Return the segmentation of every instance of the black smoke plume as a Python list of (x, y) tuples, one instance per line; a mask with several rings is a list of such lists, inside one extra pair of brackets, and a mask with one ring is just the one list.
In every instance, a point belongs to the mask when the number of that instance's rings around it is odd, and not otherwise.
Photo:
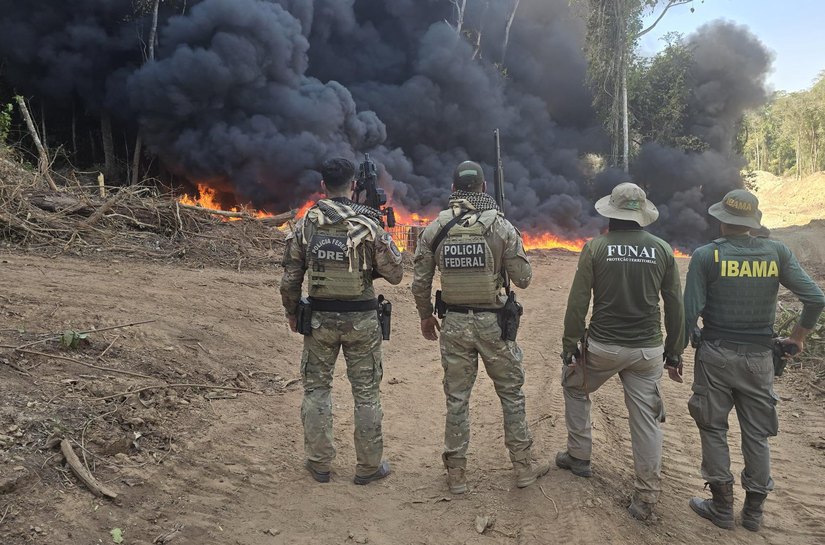
[[(610, 169), (594, 176), (587, 154), (604, 154), (609, 146), (586, 86), (583, 21), (571, 12), (568, 0), (521, 0), (505, 52), (503, 41), (511, 0), (469, 1), (463, 28), (457, 33), (455, 8), (449, 0), (201, 0), (175, 6), (162, 14), (157, 61), (140, 67), (140, 36), (145, 36), (145, 21), (132, 0), (76, 0), (27, 3), (4, 1), (0, 13), (0, 48), (7, 82), (58, 98), (77, 93), (90, 106), (103, 103), (117, 105), (124, 122), (141, 128), (148, 146), (168, 168), (194, 182), (204, 182), (254, 205), (278, 211), (301, 203), (317, 189), (319, 163), (335, 154), (357, 160), (367, 151), (381, 163), (382, 181), (397, 204), (428, 213), (444, 207), (454, 166), (467, 158), (481, 162), (491, 178), (492, 129), (502, 129), (509, 215), (524, 230), (550, 230), (566, 237), (594, 236), (605, 224), (591, 204), (627, 175)], [(764, 79), (771, 57), (751, 33), (730, 23), (713, 23), (688, 38), (695, 62), (690, 85), (689, 130), (710, 145), (703, 153), (690, 153), (653, 144), (643, 146), (631, 167), (632, 179), (645, 187), (662, 212), (657, 231), (680, 245), (693, 246), (707, 229), (706, 208), (728, 189), (741, 185), (740, 160), (730, 147), (743, 110), (765, 101)]]

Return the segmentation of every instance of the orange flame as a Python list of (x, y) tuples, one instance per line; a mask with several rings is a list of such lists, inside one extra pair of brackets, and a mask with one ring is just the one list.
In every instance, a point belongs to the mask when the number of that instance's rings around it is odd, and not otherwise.
[[(396, 226), (388, 229), (398, 247), (402, 252), (414, 249), (420, 231), (436, 218), (422, 215), (417, 212), (410, 212), (402, 206), (393, 204), (396, 220)], [(525, 250), (538, 250), (561, 249), (577, 253), (581, 251), (584, 245), (589, 239), (584, 238), (572, 239), (566, 239), (548, 232), (527, 232), (522, 234)], [(237, 212), (244, 212), (256, 218), (273, 217), (270, 213), (259, 210), (255, 210), (248, 206), (231, 208), (227, 210), (221, 206), (217, 199), (217, 194), (215, 190), (203, 184), (197, 184), (199, 194), (197, 199), (185, 194), (177, 200), (183, 204), (218, 210)], [(301, 219), (322, 195), (315, 194), (298, 208), (296, 214), (296, 219)], [(674, 249), (674, 257), (689, 258), (690, 254)], [(226, 221), (238, 220), (242, 218), (222, 218)]]
[[(218, 199), (216, 190), (202, 183), (197, 183), (198, 195), (194, 197), (185, 194), (179, 197), (177, 201), (182, 204), (204, 208), (217, 211), (243, 213), (259, 219), (273, 217), (273, 214), (263, 211), (254, 209), (249, 204), (241, 207), (235, 206), (230, 208), (226, 208), (222, 206)], [(241, 217), (222, 217), (222, 221), (236, 221), (242, 219)]]

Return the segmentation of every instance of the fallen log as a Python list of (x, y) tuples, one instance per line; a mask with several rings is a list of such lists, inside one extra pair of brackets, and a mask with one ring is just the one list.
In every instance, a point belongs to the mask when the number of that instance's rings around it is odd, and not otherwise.
[(68, 464), (77, 477), (81, 480), (92, 493), (99, 497), (107, 497), (113, 499), (117, 498), (118, 494), (96, 480), (81, 462), (73, 450), (72, 446), (67, 439), (63, 439), (60, 444), (62, 453)]
[(263, 223), (278, 226), (283, 224), (289, 221), (294, 220), (297, 214), (297, 209), (292, 209), (292, 210), (272, 216), (265, 217), (259, 218)]
[(254, 217), (245, 212), (224, 211), (222, 210), (212, 209), (199, 206), (183, 204), (184, 203), (179, 203), (180, 208), (207, 213), (229, 218), (250, 218)]

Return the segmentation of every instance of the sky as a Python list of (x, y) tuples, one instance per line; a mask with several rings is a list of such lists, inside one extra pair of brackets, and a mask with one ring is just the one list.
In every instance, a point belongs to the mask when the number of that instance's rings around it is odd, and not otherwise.
[[(640, 52), (645, 55), (652, 55), (663, 47), (664, 43), (661, 39), (666, 33), (675, 31), (687, 35), (703, 24), (716, 19), (726, 19), (749, 28), (774, 54), (773, 72), (768, 76), (768, 83), (774, 90), (797, 91), (809, 88), (819, 73), (825, 68), (825, 0), (696, 0), (691, 4), (671, 8), (655, 28), (641, 39)], [(645, 18), (645, 26), (651, 24), (661, 12), (661, 7)], [(691, 14), (690, 7), (696, 10)]]

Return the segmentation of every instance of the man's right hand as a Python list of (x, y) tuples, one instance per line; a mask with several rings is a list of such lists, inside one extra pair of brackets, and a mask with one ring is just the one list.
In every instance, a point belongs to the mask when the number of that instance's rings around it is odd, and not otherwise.
[(293, 333), (297, 333), (297, 315), (290, 315), (289, 317), (288, 315), (288, 320), (290, 329)]
[(440, 325), (436, 316), (431, 316), (421, 321), (421, 331), (424, 338), (428, 340), (434, 341), (438, 340), (438, 336), (437, 331), (440, 331)]

